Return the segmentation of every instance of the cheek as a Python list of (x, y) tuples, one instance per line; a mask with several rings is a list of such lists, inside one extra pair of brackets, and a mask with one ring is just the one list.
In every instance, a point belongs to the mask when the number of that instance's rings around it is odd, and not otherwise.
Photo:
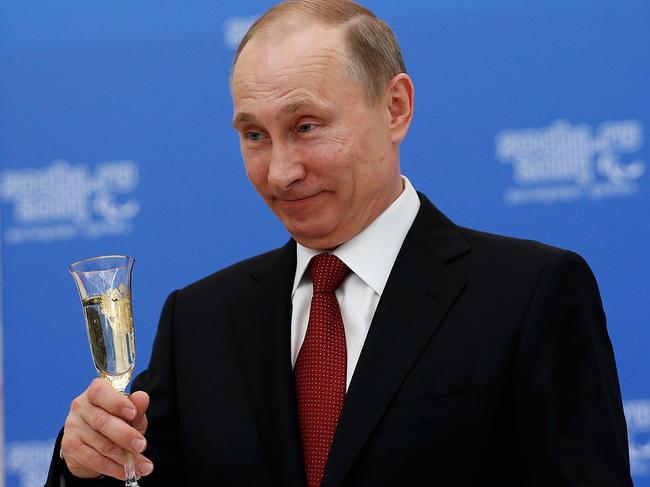
[(341, 180), (347, 179), (353, 170), (353, 162), (356, 157), (353, 144), (348, 140), (341, 138), (327, 137), (329, 138), (320, 139), (317, 144), (310, 147), (308, 152), (304, 153), (302, 159), (307, 163), (312, 174), (330, 181)]
[(244, 154), (244, 164), (247, 175), (250, 181), (258, 191), (268, 182), (268, 165), (264, 163), (264, 159), (258, 156), (259, 155)]

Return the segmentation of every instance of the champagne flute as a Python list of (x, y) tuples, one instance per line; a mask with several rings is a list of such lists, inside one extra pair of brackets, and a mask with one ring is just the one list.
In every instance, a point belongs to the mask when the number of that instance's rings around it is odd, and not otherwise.
[[(69, 266), (69, 270), (75, 280), (82, 304), (90, 347), (95, 367), (100, 377), (106, 380), (119, 392), (126, 395), (126, 388), (133, 374), (135, 359), (135, 346), (131, 299), (131, 275), (135, 259), (128, 256), (111, 255), (91, 258), (76, 262)], [(138, 487), (135, 472), (133, 452), (127, 451), (127, 462), (124, 467), (127, 487)]]

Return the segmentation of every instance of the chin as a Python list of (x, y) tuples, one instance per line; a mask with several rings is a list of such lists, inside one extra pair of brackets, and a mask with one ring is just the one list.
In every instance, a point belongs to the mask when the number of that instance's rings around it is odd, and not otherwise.
[(337, 238), (333, 231), (317, 231), (312, 228), (310, 232), (304, 229), (294, 229), (286, 228), (296, 241), (302, 245), (309, 248), (323, 250), (335, 248), (342, 243)]

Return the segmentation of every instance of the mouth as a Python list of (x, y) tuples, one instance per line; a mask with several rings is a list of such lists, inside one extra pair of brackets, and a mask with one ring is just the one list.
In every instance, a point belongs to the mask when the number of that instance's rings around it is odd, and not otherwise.
[(304, 202), (314, 198), (320, 194), (319, 192), (308, 195), (302, 196), (288, 196), (276, 197), (277, 200), (287, 204)]
[(318, 192), (307, 195), (293, 196), (281, 196), (275, 198), (277, 204), (282, 207), (287, 211), (302, 211), (312, 207), (317, 201), (322, 192)]

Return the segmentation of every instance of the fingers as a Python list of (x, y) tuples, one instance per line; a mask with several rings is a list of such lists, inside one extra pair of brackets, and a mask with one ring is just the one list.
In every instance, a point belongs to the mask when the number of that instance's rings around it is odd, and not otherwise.
[[(140, 453), (146, 449), (146, 441), (144, 435), (147, 426), (146, 411), (149, 401), (148, 394), (141, 392), (135, 393), (133, 400), (118, 393), (104, 380), (95, 380), (88, 389), (73, 401), (66, 421), (61, 445), (64, 459), (73, 475), (86, 478), (98, 476), (102, 474), (124, 479), (124, 465), (127, 460), (127, 452), (134, 452), (135, 467), (138, 475), (148, 475), (153, 469), (152, 463)], [(135, 421), (135, 427), (128, 422)]]
[[(89, 427), (77, 429), (77, 438), (79, 441), (78, 447), (79, 455), (76, 459), (80, 465), (91, 464), (102, 474), (118, 478), (124, 478), (124, 469), (123, 465), (127, 462), (127, 455), (132, 454), (134, 459), (134, 464), (136, 468), (136, 474), (139, 476), (148, 475), (153, 469), (153, 463), (140, 453), (133, 453), (125, 450), (119, 447), (108, 438)], [(67, 459), (66, 453), (69, 445), (62, 442), (63, 457)]]
[[(137, 430), (121, 419), (108, 413), (101, 408), (91, 407), (79, 411), (82, 424), (99, 433), (108, 439), (118, 448), (131, 451), (143, 451), (146, 447), (146, 441), (143, 435)], [(86, 430), (85, 426), (82, 430)]]
[(114, 390), (112, 386), (105, 380), (99, 379), (94, 379), (85, 394), (88, 401), (92, 404), (104, 410), (112, 415), (120, 417), (127, 421), (131, 420), (136, 416), (137, 411), (134, 405), (128, 397)]
[(141, 433), (145, 434), (148, 424), (146, 414), (149, 404), (149, 397), (147, 393), (142, 391), (136, 391), (130, 396), (130, 400), (136, 408), (137, 414), (131, 422), (131, 425)]
[(86, 425), (109, 439), (119, 447), (126, 450), (143, 451), (146, 446), (146, 441), (143, 435), (122, 418), (112, 414), (106, 410), (91, 403), (84, 403), (82, 398), (80, 403), (73, 404), (73, 410), (71, 411), (80, 421), (83, 431)]
[[(63, 457), (67, 464), (70, 472), (79, 477), (86, 478), (92, 478), (104, 475), (123, 480), (125, 480), (124, 466), (122, 464), (102, 455), (98, 452), (85, 444), (80, 444), (76, 449), (77, 453), (76, 457), (82, 461), (82, 462), (95, 465), (97, 470), (87, 469), (72, 459), (67, 458), (65, 451), (63, 449)], [(153, 471), (153, 464), (143, 456), (138, 454), (134, 454), (134, 463), (136, 467), (136, 477), (140, 477), (148, 475)], [(126, 457), (124, 457), (124, 462), (126, 462)]]
[[(77, 477), (86, 478), (92, 478), (104, 475), (124, 480), (124, 470), (123, 466), (103, 456), (87, 445), (80, 443), (76, 445), (73, 443), (62, 441), (62, 455), (70, 472)], [(88, 468), (83, 465), (92, 465), (92, 468)], [(74, 454), (70, 454), (69, 451), (74, 451)]]

